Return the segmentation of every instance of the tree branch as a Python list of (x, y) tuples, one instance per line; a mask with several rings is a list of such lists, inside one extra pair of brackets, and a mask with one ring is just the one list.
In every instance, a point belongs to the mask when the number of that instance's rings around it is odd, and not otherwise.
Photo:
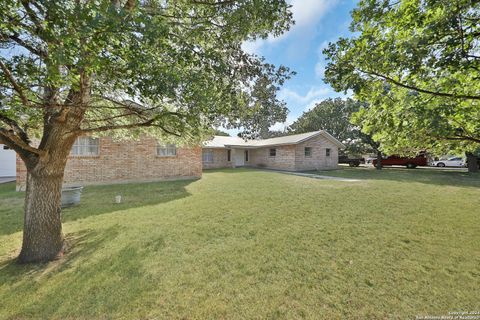
[(21, 3), (25, 10), (27, 14), (30, 18), (37, 28), (39, 30), (43, 30), (43, 28), (42, 24), (40, 20), (33, 9), (29, 6), (29, 1), (27, 0), (21, 0)]
[(3, 72), (8, 81), (11, 83), (14, 89), (18, 94), (22, 102), (25, 106), (29, 106), (30, 104), (27, 98), (24, 94), (22, 89), (18, 83), (16, 81), (10, 71), (2, 61), (0, 59), (0, 68)]
[[(147, 107), (143, 105), (137, 103), (133, 101), (127, 100), (121, 102), (109, 97), (100, 95), (93, 95), (92, 97), (103, 99), (121, 107), (128, 110), (133, 112), (138, 115), (143, 115), (147, 112), (156, 110), (162, 107)], [(186, 116), (179, 112), (173, 111), (162, 111), (161, 116), (168, 115), (172, 115), (176, 116), (180, 118), (184, 118)], [(117, 107), (99, 106), (92, 106), (92, 108), (106, 109), (110, 109), (117, 110)]]
[(232, 0), (216, 1), (212, 2), (196, 0), (192, 0), (192, 3), (196, 4), (205, 5), (218, 6), (235, 4), (237, 2), (236, 0)]
[(11, 127), (14, 132), (19, 136), (21, 140), (28, 144), (29, 142), (30, 144), (30, 140), (28, 137), (27, 133), (19, 126), (17, 122), (4, 115), (3, 116), (0, 112), (0, 121), (4, 122), (6, 124)]
[(129, 112), (131, 113), (127, 113), (113, 116), (107, 118), (97, 119), (85, 120), (90, 123), (95, 122), (105, 122), (110, 121), (115, 119), (127, 117), (134, 116), (138, 115), (138, 114), (134, 112)]
[(8, 146), (16, 151), (20, 154), (26, 156), (24, 155), (32, 154), (41, 155), (45, 154), (45, 151), (35, 148), (31, 146), (27, 143), (23, 141), (12, 131), (14, 130), (8, 130), (4, 128), (0, 127), (0, 136), (4, 139), (2, 139), (5, 143)]
[(22, 39), (20, 38), (18, 34), (8, 35), (2, 35), (3, 37), (7, 37), (12, 40), (16, 43), (30, 52), (42, 58), (47, 58), (47, 52), (41, 49), (37, 48), (34, 47), (26, 42)]
[[(132, 101), (127, 101), (121, 102), (109, 97), (101, 95), (93, 95), (94, 98), (97, 98), (105, 100), (110, 102), (123, 108), (134, 112), (138, 114), (148, 111), (154, 110), (157, 109), (153, 107), (151, 108), (144, 108), (143, 106)], [(118, 108), (113, 108), (116, 109)]]
[(159, 124), (155, 124), (156, 119), (158, 118), (154, 118), (141, 123), (126, 124), (124, 125), (111, 125), (103, 126), (95, 128), (82, 129), (77, 132), (82, 133), (80, 134), (85, 133), (100, 132), (113, 130), (126, 129), (134, 128), (139, 127), (158, 127), (167, 133), (170, 134), (180, 137), (181, 135), (172, 131), (167, 129), (161, 125)]
[(135, 8), (136, 4), (136, 0), (127, 0), (126, 4), (124, 5), (124, 9), (128, 11), (132, 11)]
[(450, 140), (465, 141), (470, 141), (478, 143), (480, 143), (480, 138), (476, 138), (468, 136), (458, 135), (454, 137), (445, 137), (446, 140)]
[(367, 71), (360, 69), (358, 70), (361, 72), (367, 74), (376, 76), (381, 78), (396, 85), (401, 87), (419, 92), (433, 95), (437, 96), (453, 98), (472, 100), (480, 100), (480, 96), (471, 95), (455, 94), (440, 92), (432, 91), (405, 84), (391, 78), (387, 76), (377, 73), (373, 71)]

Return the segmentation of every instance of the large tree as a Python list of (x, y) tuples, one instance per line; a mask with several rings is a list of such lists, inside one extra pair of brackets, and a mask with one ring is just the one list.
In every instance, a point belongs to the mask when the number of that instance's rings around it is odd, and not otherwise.
[(329, 98), (318, 103), (310, 110), (303, 113), (293, 124), (289, 126), (288, 131), (295, 133), (302, 133), (320, 130), (325, 130), (346, 145), (346, 153), (358, 155), (372, 151), (376, 148), (370, 144), (374, 143), (369, 137), (361, 132), (359, 127), (351, 122), (352, 115), (360, 110), (362, 104), (350, 98), (343, 99), (341, 98)]
[(470, 155), (480, 146), (480, 0), (441, 0), (437, 1), (423, 0), (362, 0), (352, 14), (351, 30), (355, 35), (351, 38), (341, 38), (323, 51), (329, 61), (325, 74), (326, 81), (339, 91), (353, 90), (356, 99), (368, 103), (369, 107), (361, 111), (362, 129), (380, 142), (384, 150), (391, 153), (412, 153), (426, 149), (440, 153), (448, 151), (465, 152)]
[(100, 133), (112, 130), (119, 136), (147, 134), (166, 139), (170, 135), (181, 136), (184, 141), (198, 141), (203, 131), (219, 123), (227, 127), (247, 127), (252, 134), (258, 127), (258, 114), (262, 114), (262, 123), (284, 121), (286, 113), (285, 104), (276, 98), (277, 89), (289, 75), (288, 69), (267, 64), (260, 58), (243, 52), (240, 45), (245, 41), (280, 34), (291, 24), (291, 14), (285, 1), (259, 0), (230, 1), (210, 0), (143, 1), (129, 0), (64, 0), (60, 1), (6, 0), (0, 3), (0, 142), (15, 150), (24, 162), (28, 171), (23, 239), (19, 262), (47, 261), (55, 258), (64, 248), (60, 211), (61, 190), (65, 166), (73, 143), (79, 135)]

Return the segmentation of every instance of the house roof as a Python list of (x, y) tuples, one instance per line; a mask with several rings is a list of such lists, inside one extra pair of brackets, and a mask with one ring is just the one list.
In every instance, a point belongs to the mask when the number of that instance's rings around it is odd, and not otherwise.
[(332, 142), (340, 148), (346, 148), (343, 144), (324, 130), (318, 131), (272, 138), (267, 139), (247, 140), (237, 137), (215, 136), (210, 140), (204, 142), (203, 147), (206, 148), (226, 148), (230, 147), (247, 148), (257, 148), (271, 146), (287, 145), (298, 144), (317, 136), (321, 135)]
[(238, 145), (246, 143), (247, 142), (243, 139), (239, 137), (221, 136), (213, 136), (212, 140), (208, 140), (203, 143), (203, 147), (210, 148), (225, 148), (226, 145)]

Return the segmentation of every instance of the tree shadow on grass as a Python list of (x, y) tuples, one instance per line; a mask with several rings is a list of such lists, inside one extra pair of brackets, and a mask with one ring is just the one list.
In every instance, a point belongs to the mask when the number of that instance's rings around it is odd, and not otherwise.
[[(468, 173), (464, 171), (443, 169), (439, 170), (434, 168), (420, 168), (412, 169), (385, 167), (381, 170), (377, 170), (372, 167), (358, 167), (354, 168), (346, 167), (340, 167), (335, 170), (301, 171), (302, 172), (334, 177), (348, 178), (352, 179), (369, 180), (384, 180), (402, 182), (413, 182), (438, 185), (443, 186), (451, 186), (480, 188), (480, 173)], [(278, 174), (278, 170), (273, 170), (265, 168), (243, 167), (241, 168), (215, 169), (204, 170), (204, 173), (220, 174), (219, 177), (223, 174), (233, 175), (234, 174), (257, 173), (267, 173)]]
[(260, 171), (261, 168), (252, 167), (248, 166), (241, 166), (243, 167), (229, 168), (219, 168), (207, 169), (203, 169), (203, 173), (215, 173), (234, 174), (240, 174), (242, 173)]
[[(62, 221), (67, 222), (103, 214), (139, 207), (164, 203), (188, 197), (190, 194), (186, 189), (187, 186), (197, 180), (178, 180), (176, 181), (168, 181), (145, 183), (135, 183), (97, 186), (86, 186), (82, 194), (80, 205), (62, 209)], [(9, 184), (9, 186), (2, 186), (0, 197), (0, 236), (4, 235), (8, 235), (22, 230), (23, 224), (23, 204), (25, 193), (21, 192), (15, 192), (15, 184)], [(122, 196), (122, 201), (119, 205), (115, 203), (115, 198), (118, 194)]]
[[(106, 317), (129, 304), (139, 299), (145, 291), (154, 289), (155, 284), (143, 268), (142, 260), (148, 257), (148, 252), (161, 251), (163, 241), (161, 237), (156, 241), (146, 244), (143, 248), (129, 244), (122, 243), (121, 235), (123, 227), (115, 225), (108, 228), (83, 231), (65, 235), (71, 246), (70, 251), (57, 261), (42, 264), (18, 265), (13, 258), (0, 264), (0, 282), (4, 288), (0, 292), (0, 301), (4, 306), (0, 312), (0, 318), (14, 319), (33, 318), (65, 318), (65, 314), (81, 318), (98, 318)], [(110, 252), (103, 248), (112, 248)]]
[(405, 169), (403, 168), (390, 168), (386, 167), (381, 170), (376, 170), (375, 168), (365, 167), (360, 167), (356, 168), (342, 168), (337, 170), (321, 171), (314, 171), (308, 172), (321, 175), (366, 180), (384, 180), (402, 182), (411, 182), (429, 184), (444, 186), (468, 187), (475, 188), (480, 188), (480, 173), (468, 173), (463, 171), (451, 170), (439, 170), (428, 168)]
[(19, 264), (16, 257), (8, 259), (0, 263), (0, 277), (3, 283), (7, 284), (16, 282), (16, 276), (41, 278), (43, 275), (47, 276), (50, 274), (61, 271), (69, 267), (70, 263), (80, 254), (84, 256), (90, 255), (105, 242), (114, 239), (119, 233), (117, 225), (100, 231), (88, 229), (80, 232), (66, 234), (65, 239), (68, 248), (64, 256), (52, 262), (31, 264)]

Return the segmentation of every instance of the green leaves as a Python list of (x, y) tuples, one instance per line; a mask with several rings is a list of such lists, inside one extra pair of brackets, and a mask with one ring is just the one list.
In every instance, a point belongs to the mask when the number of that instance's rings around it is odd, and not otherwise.
[(346, 145), (346, 151), (351, 154), (361, 155), (363, 153), (371, 151), (370, 143), (365, 140), (363, 135), (360, 131), (360, 127), (351, 123), (350, 119), (355, 113), (361, 111), (361, 104), (349, 98), (345, 100), (338, 98), (334, 99), (328, 99), (316, 104), (314, 108), (304, 113), (288, 128), (295, 133), (301, 133), (321, 130), (325, 130)]
[(480, 3), (465, 0), (447, 1), (418, 1), (414, 0), (386, 1), (361, 1), (352, 14), (353, 20), (351, 28), (357, 35), (350, 39), (340, 39), (323, 51), (329, 61), (325, 73), (326, 81), (339, 91), (353, 90), (356, 98), (369, 106), (355, 117), (355, 122), (376, 139), (387, 153), (407, 153), (428, 149), (438, 152), (455, 151), (463, 152), (477, 148), (480, 141), (478, 127), (480, 95)]
[[(286, 67), (275, 68), (257, 57), (248, 55), (240, 49), (242, 42), (248, 39), (265, 38), (271, 33), (278, 35), (287, 29), (292, 21), (286, 1), (258, 0), (219, 3), (207, 1), (200, 2), (181, 0), (172, 2), (158, 1), (137, 2), (132, 10), (124, 8), (126, 1), (118, 1), (118, 7), (111, 0), (79, 1), (72, 0), (35, 2), (11, 0), (0, 3), (0, 46), (11, 52), (3, 58), (31, 101), (30, 109), (19, 103), (20, 93), (13, 90), (5, 77), (0, 73), (0, 97), (2, 106), (7, 106), (17, 121), (22, 122), (20, 115), (30, 115), (39, 122), (32, 127), (38, 128), (45, 124), (43, 118), (35, 116), (50, 108), (58, 111), (75, 103), (70, 97), (85, 87), (88, 78), (88, 104), (86, 108), (78, 127), (82, 130), (93, 130), (98, 127), (122, 127), (145, 123), (146, 117), (154, 119), (154, 129), (142, 128), (143, 132), (157, 133), (159, 126), (184, 136), (195, 137), (214, 124), (222, 123), (235, 127), (248, 126), (252, 135), (262, 126), (284, 120), (286, 116), (286, 105), (275, 97), (278, 89), (291, 74)], [(124, 104), (126, 100), (136, 101), (150, 111), (127, 110)], [(178, 117), (160, 120), (157, 115), (166, 111), (177, 113)], [(56, 93), (47, 97), (46, 91)]]

